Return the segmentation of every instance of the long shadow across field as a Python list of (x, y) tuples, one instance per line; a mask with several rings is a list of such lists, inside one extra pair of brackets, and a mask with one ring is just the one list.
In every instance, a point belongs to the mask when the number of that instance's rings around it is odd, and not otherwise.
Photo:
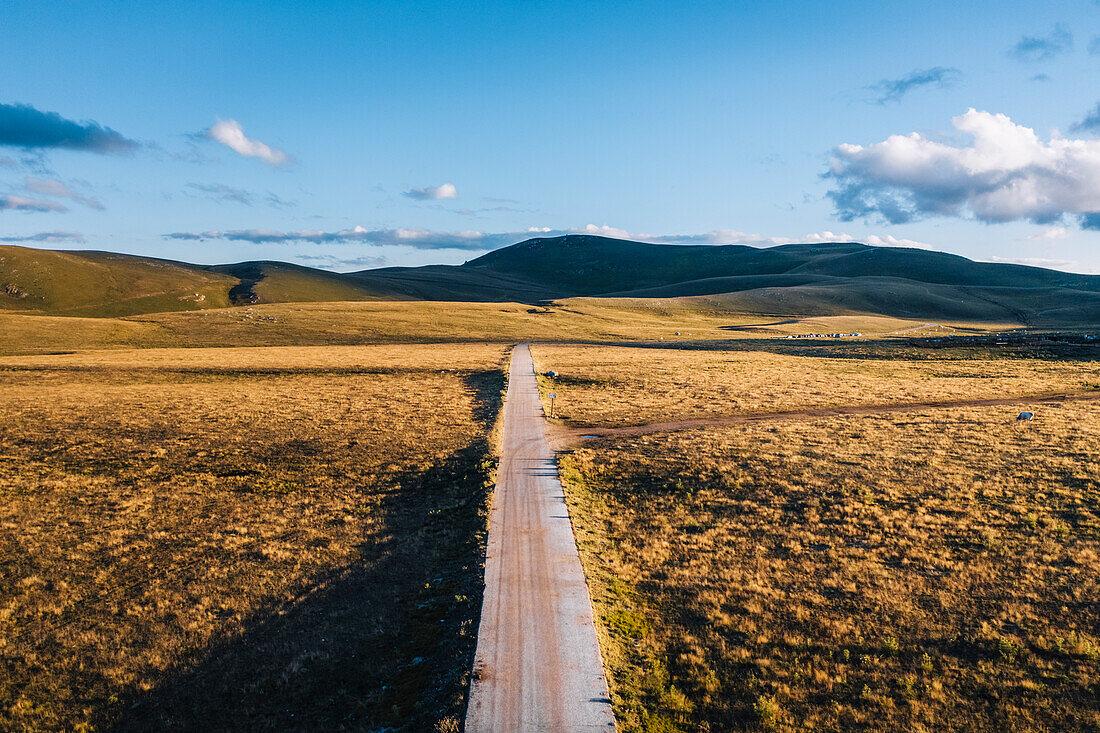
[(926, 338), (853, 340), (849, 341), (829, 339), (789, 339), (781, 337), (766, 338), (695, 339), (679, 341), (584, 342), (606, 346), (691, 351), (733, 351), (762, 352), (788, 356), (860, 360), (867, 359), (947, 360), (964, 359), (1015, 359), (1038, 358), (1050, 361), (1094, 361), (1100, 358), (1100, 342), (1082, 343), (1042, 342), (1030, 344), (1011, 344), (1000, 346), (941, 343)]
[[(462, 721), (481, 605), (487, 495), (492, 465), (491, 445), (483, 437), (422, 472), (399, 474), (392, 490), (382, 495), (376, 509), (384, 519), (383, 541), (361, 544), (359, 560), (314, 580), (309, 590), (291, 602), (255, 614), (244, 633), (211, 646), (195, 664), (184, 663), (149, 692), (135, 693), (113, 731), (375, 730), (432, 730), (440, 720)], [(488, 428), (500, 410), (504, 377), (500, 371), (474, 373), (465, 379), (475, 398), (475, 417)]]

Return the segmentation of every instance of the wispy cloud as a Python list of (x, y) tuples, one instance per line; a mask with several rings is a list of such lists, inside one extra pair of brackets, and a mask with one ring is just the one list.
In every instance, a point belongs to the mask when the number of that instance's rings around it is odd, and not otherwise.
[(1083, 229), (1093, 231), (1100, 231), (1100, 212), (1095, 212), (1082, 215), (1080, 219), (1080, 224)]
[(224, 145), (240, 155), (246, 157), (252, 157), (272, 165), (281, 165), (291, 162), (290, 156), (282, 150), (270, 146), (258, 140), (246, 136), (240, 123), (232, 119), (223, 120), (219, 119), (214, 125), (204, 131), (203, 135), (209, 139)]
[(263, 244), (301, 243), (320, 244), (350, 244), (355, 243), (373, 246), (402, 246), (425, 250), (446, 249), (471, 250), (486, 250), (512, 243), (511, 234), (487, 234), (475, 231), (440, 232), (416, 228), (369, 230), (359, 225), (353, 228), (334, 231), (312, 230), (280, 231), (261, 228), (257, 229), (195, 232), (179, 232), (163, 235), (170, 239), (195, 240), (216, 239)]
[(247, 206), (253, 206), (258, 200), (274, 208), (286, 209), (296, 206), (295, 202), (286, 200), (271, 192), (261, 195), (244, 189), (216, 183), (208, 183), (188, 182), (184, 188), (204, 194), (211, 200), (219, 202), (228, 202), (237, 203)]
[(453, 210), (452, 213), (465, 216), (479, 216), (486, 213), (497, 213), (501, 212), (522, 213), (533, 213), (536, 209), (525, 209), (504, 205), (489, 207), (483, 207), (475, 209), (463, 209)]
[(600, 226), (590, 225), (580, 229), (572, 229), (550, 233), (546, 236), (557, 236), (561, 234), (586, 234), (660, 244), (702, 244), (709, 245), (736, 244), (763, 247), (800, 243), (818, 244), (827, 243), (860, 243), (876, 246), (881, 246), (932, 249), (931, 245), (913, 240), (898, 238), (891, 235), (873, 235), (858, 237), (843, 232), (821, 231), (806, 234), (800, 237), (778, 236), (768, 236), (731, 229), (719, 229), (696, 234), (655, 235), (628, 231), (605, 225)]
[(458, 195), (456, 187), (451, 183), (445, 183), (437, 187), (414, 188), (404, 192), (403, 196), (417, 200), (457, 199)]
[(1084, 118), (1071, 126), (1071, 131), (1094, 133), (1100, 132), (1100, 102), (1092, 110), (1088, 112)]
[(55, 231), (49, 231), (20, 236), (0, 236), (0, 242), (11, 243), (55, 243), (70, 242), (81, 243), (85, 242), (85, 238), (83, 234), (75, 232)]
[(246, 190), (221, 184), (209, 184), (190, 182), (185, 185), (189, 189), (204, 193), (213, 200), (221, 202), (228, 201), (250, 206), (254, 203), (254, 195)]
[(298, 204), (294, 201), (283, 199), (277, 195), (269, 191), (265, 196), (264, 199), (271, 207), (280, 209), (293, 208)]
[(342, 258), (332, 255), (296, 255), (293, 259), (311, 266), (329, 269), (359, 268), (363, 269), (384, 266), (388, 260), (383, 256), (363, 256), (351, 258)]
[(59, 180), (51, 178), (33, 178), (27, 177), (25, 183), (27, 190), (37, 194), (59, 198), (66, 198), (98, 210), (102, 210), (105, 208), (100, 201), (92, 197), (85, 196), (74, 191), (67, 185)]
[(63, 212), (68, 209), (57, 202), (34, 199), (16, 195), (0, 195), (0, 210), (9, 210), (29, 212)]
[(1015, 264), (1028, 266), (1088, 273), (1093, 272), (1091, 269), (1082, 267), (1081, 263), (1076, 261), (1052, 258), (1031, 257), (1010, 258), (1006, 257), (992, 256), (981, 261), (1003, 264)]
[(1022, 62), (1033, 62), (1049, 60), (1070, 49), (1073, 44), (1073, 38), (1070, 32), (1062, 23), (1055, 25), (1049, 34), (1041, 36), (1028, 35), (1021, 38), (1008, 52), (1009, 57)]
[(132, 151), (138, 147), (138, 143), (125, 137), (108, 127), (104, 127), (93, 121), (76, 122), (65, 118), (55, 112), (41, 111), (30, 105), (22, 104), (0, 104), (0, 145), (29, 149), (42, 149), (57, 148), (102, 153), (116, 153)]
[(1056, 137), (1044, 143), (1032, 129), (1016, 124), (1007, 115), (971, 110), (953, 119), (955, 128), (971, 137), (971, 144), (956, 146), (932, 140), (920, 134), (896, 135), (870, 146), (844, 144), (834, 149), (826, 176), (837, 184), (828, 194), (841, 221), (878, 216), (895, 225), (928, 216), (972, 218), (987, 223), (1028, 220), (1041, 224), (1057, 223), (1068, 215), (1078, 217), (1100, 211), (1100, 141)]
[(938, 67), (916, 70), (905, 76), (895, 79), (883, 79), (869, 88), (877, 95), (874, 101), (880, 104), (899, 101), (909, 92), (926, 87), (944, 88), (951, 85), (957, 81), (962, 74), (958, 69), (951, 67)]
[(767, 237), (731, 229), (716, 230), (698, 234), (653, 235), (633, 232), (611, 226), (590, 224), (581, 228), (557, 229), (546, 227), (533, 227), (520, 231), (489, 233), (477, 231), (447, 232), (413, 228), (373, 230), (360, 227), (336, 231), (304, 230), (287, 232), (265, 229), (235, 230), (230, 231), (178, 232), (164, 235), (166, 239), (187, 240), (222, 240), (264, 244), (358, 244), (368, 246), (400, 246), (423, 250), (450, 249), (472, 251), (488, 251), (532, 238), (544, 238), (575, 234), (584, 234), (652, 243), (673, 244), (745, 244), (755, 246), (771, 246), (794, 243), (858, 242), (879, 246), (930, 248), (926, 243), (877, 235), (862, 238), (827, 231), (809, 234), (802, 237)]
[(1054, 241), (1066, 239), (1071, 235), (1069, 229), (1063, 226), (1049, 227), (1035, 234), (1027, 236), (1021, 238), (1021, 241)]

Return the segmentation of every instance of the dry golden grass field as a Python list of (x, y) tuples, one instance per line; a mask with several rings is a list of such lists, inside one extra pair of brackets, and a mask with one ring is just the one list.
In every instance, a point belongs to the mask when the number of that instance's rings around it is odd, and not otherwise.
[[(650, 341), (647, 348), (539, 345), (534, 350), (541, 367), (563, 373), (542, 387), (556, 392), (565, 427), (610, 426), (775, 410), (1096, 389), (1100, 384), (1100, 362), (926, 351), (878, 341), (816, 343), (775, 339), (788, 333), (982, 330), (865, 316), (801, 319), (725, 314), (704, 300), (630, 301), (575, 299), (547, 305), (389, 302), (284, 304), (112, 318), (0, 315), (0, 730), (459, 730), (480, 608), (485, 529), (508, 344), (521, 340)], [(1086, 426), (1100, 403), (1066, 404), (1059, 416), (1082, 421), (1081, 440), (1043, 412), (1036, 425), (1003, 434), (1034, 452), (1003, 453), (985, 423), (934, 419), (930, 428), (904, 433), (916, 413), (777, 423), (599, 442), (563, 458), (584, 561), (592, 581), (618, 712), (625, 730), (720, 730), (748, 726), (885, 727), (934, 721), (1002, 721), (989, 694), (1012, 700), (1028, 715), (1048, 700), (1053, 727), (1095, 724), (1095, 709), (1081, 701), (1096, 690), (1095, 607), (1081, 611), (1080, 593), (1095, 591), (1096, 433)], [(895, 592), (829, 594), (798, 565), (830, 558), (844, 567), (836, 582), (918, 572), (894, 547), (903, 534), (913, 552), (959, 559), (958, 583), (1004, 558), (1019, 561), (1018, 543), (1032, 541), (1041, 584), (994, 581), (1017, 607), (1049, 624), (1042, 647), (1023, 631), (997, 627), (996, 595), (919, 623), (890, 608), (916, 598)], [(790, 618), (850, 618), (847, 657), (828, 673), (861, 682), (855, 693), (835, 680), (836, 704), (807, 683), (824, 667), (784, 649), (792, 629), (828, 645), (834, 638)], [(806, 538), (795, 554), (768, 544), (806, 535), (805, 518), (837, 550), (823, 554)], [(890, 684), (906, 675), (919, 641), (940, 677)], [(930, 483), (951, 457), (937, 452), (966, 439), (982, 449), (959, 455), (948, 485)], [(962, 587), (945, 571), (921, 577), (937, 599)], [(1011, 454), (1020, 497), (993, 497)], [(1013, 669), (1031, 697), (985, 689)], [(809, 514), (800, 504), (839, 484), (847, 493)], [(1022, 526), (987, 534), (1018, 505), (1027, 508)], [(963, 642), (943, 642), (941, 626), (966, 620)], [(919, 522), (916, 495), (944, 503)], [(1009, 408), (928, 412), (1007, 416)], [(885, 656), (874, 645), (891, 633), (897, 642)], [(947, 718), (951, 701), (973, 707)]]
[(891, 345), (877, 346), (880, 351), (855, 358), (827, 355), (836, 345), (802, 346), (793, 354), (751, 349), (752, 342), (743, 350), (698, 350), (612, 346), (537, 345), (533, 351), (542, 369), (558, 371), (557, 379), (542, 378), (543, 387), (556, 393), (555, 413), (566, 425), (611, 427), (661, 421), (854, 405), (873, 405), (990, 398), (1100, 389), (1100, 352), (1090, 361), (1060, 361), (1035, 358), (1005, 359), (990, 351), (964, 359), (934, 358), (942, 355)]
[[(703, 300), (681, 299), (642, 301), (577, 298), (540, 306), (511, 303), (462, 303), (395, 301), (336, 303), (293, 303), (141, 315), (118, 318), (86, 318), (0, 313), (0, 356), (93, 348), (349, 345), (366, 343), (485, 342), (512, 343), (531, 340), (558, 341), (687, 340), (773, 337), (793, 333), (857, 330), (875, 334), (923, 326), (920, 322), (873, 316), (846, 316), (780, 320), (765, 316), (733, 314)], [(935, 326), (920, 333), (945, 333), (953, 329)]]
[(0, 728), (7, 730), (458, 730), (480, 605), (487, 504), (494, 461), (492, 434), (502, 394), (506, 346), (452, 345), (118, 351), (0, 358)]
[[(930, 409), (878, 414), (796, 418), (592, 441), (561, 454), (563, 477), (592, 593), (616, 712), (623, 731), (828, 730), (1009, 731), (1100, 730), (1100, 401)], [(575, 425), (638, 422), (682, 413), (703, 414), (722, 400), (758, 410), (813, 401), (922, 399), (932, 396), (1048, 392), (1096, 381), (1096, 362), (1001, 361), (993, 351), (918, 363), (733, 354), (537, 346), (537, 366), (558, 371), (558, 407)], [(1013, 419), (1020, 409), (1036, 409), (1036, 422), (1018, 427)]]

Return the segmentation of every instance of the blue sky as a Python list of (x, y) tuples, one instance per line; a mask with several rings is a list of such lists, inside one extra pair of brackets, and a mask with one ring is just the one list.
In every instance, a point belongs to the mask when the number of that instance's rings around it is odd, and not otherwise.
[(189, 3), (42, 2), (0, 2), (0, 41), (6, 68), (0, 94), (0, 240), (60, 248), (95, 248), (211, 263), (268, 258), (345, 270), (388, 264), (456, 263), (541, 231), (593, 230), (665, 241), (765, 243), (837, 238), (932, 247), (979, 259), (1033, 262), (1072, 270), (1100, 272), (1100, 209), (1100, 4), (1086, 0), (1044, 4), (1025, 2), (593, 2)]

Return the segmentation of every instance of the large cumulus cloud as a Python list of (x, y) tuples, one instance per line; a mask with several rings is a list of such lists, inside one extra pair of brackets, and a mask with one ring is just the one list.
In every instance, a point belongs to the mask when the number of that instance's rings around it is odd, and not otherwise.
[(954, 127), (970, 139), (960, 146), (936, 141), (917, 133), (898, 135), (868, 146), (842, 144), (833, 151), (827, 176), (835, 183), (829, 194), (842, 221), (876, 216), (896, 225), (929, 216), (970, 217), (986, 223), (1026, 220), (1038, 223), (1053, 223), (1072, 216), (1087, 225), (1100, 217), (1100, 141), (1054, 137), (1045, 142), (1030, 128), (1014, 123), (1008, 116), (972, 109), (953, 119)]

